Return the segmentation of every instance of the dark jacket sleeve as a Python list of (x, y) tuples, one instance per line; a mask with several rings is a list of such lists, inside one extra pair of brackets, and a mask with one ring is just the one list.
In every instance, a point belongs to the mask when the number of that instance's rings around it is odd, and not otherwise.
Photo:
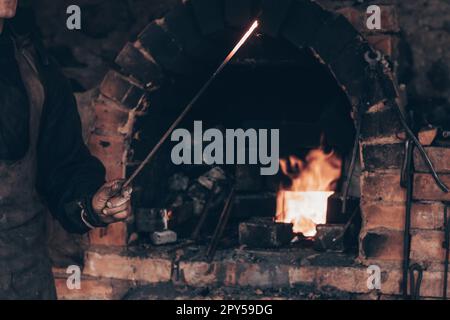
[(51, 62), (44, 70), (46, 93), (46, 100), (43, 111), (41, 122), (38, 150), (38, 176), (37, 184), (38, 190), (47, 203), (51, 212), (67, 231), (75, 233), (83, 233), (89, 230), (86, 224), (82, 221), (80, 203), (84, 204), (89, 218), (89, 222), (95, 226), (102, 226), (96, 221), (90, 206), (91, 198), (104, 182), (105, 170), (99, 160), (91, 155), (82, 138), (81, 123), (77, 108), (76, 101), (68, 81), (62, 74), (55, 63)]

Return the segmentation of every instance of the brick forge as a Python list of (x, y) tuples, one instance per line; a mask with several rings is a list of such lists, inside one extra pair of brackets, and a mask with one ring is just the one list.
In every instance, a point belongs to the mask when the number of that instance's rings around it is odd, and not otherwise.
[[(378, 66), (375, 78), (368, 76), (370, 67), (364, 58), (364, 53), (380, 50), (395, 62), (397, 58), (396, 41), (399, 30), (393, 6), (382, 6), (383, 30), (366, 32), (364, 28), (365, 14), (354, 7), (340, 9), (337, 13), (327, 11), (314, 2), (307, 0), (238, 0), (191, 0), (179, 5), (162, 19), (154, 21), (139, 35), (137, 40), (126, 45), (116, 59), (117, 68), (107, 74), (100, 88), (100, 94), (93, 104), (97, 118), (89, 143), (91, 151), (102, 160), (107, 169), (108, 179), (123, 178), (139, 161), (139, 156), (134, 153), (133, 145), (142, 133), (138, 130), (140, 117), (152, 114), (152, 102), (170, 81), (171, 74), (191, 75), (205, 61), (220, 61), (226, 52), (213, 41), (216, 34), (245, 29), (258, 13), (263, 35), (288, 41), (297, 48), (311, 48), (319, 60), (326, 65), (346, 94), (354, 109), (363, 106), (364, 110), (360, 155), (363, 171), (361, 177), (361, 207), (363, 224), (360, 236), (360, 252), (358, 260), (340, 255), (323, 258), (310, 252), (275, 252), (271, 258), (269, 253), (243, 252), (236, 250), (219, 252), (212, 264), (193, 258), (185, 257), (180, 261), (167, 251), (137, 252), (135, 248), (127, 247), (131, 228), (125, 224), (118, 224), (90, 233), (90, 248), (86, 251), (83, 287), (82, 291), (66, 291), (65, 274), (55, 270), (60, 298), (120, 299), (131, 289), (139, 285), (155, 286), (168, 283), (196, 288), (201, 287), (251, 287), (257, 289), (293, 288), (306, 285), (315, 290), (326, 290), (332, 288), (356, 298), (369, 298), (384, 295), (391, 297), (400, 294), (402, 250), (405, 209), (405, 191), (400, 186), (400, 168), (403, 157), (403, 145), (401, 127), (393, 108), (398, 95), (393, 74), (384, 68)], [(445, 201), (450, 201), (450, 196), (440, 192), (417, 154), (415, 160), (417, 172), (414, 179), (413, 232), (411, 259), (426, 266), (421, 293), (422, 297), (440, 297), (443, 283), (443, 209)], [(429, 146), (428, 151), (444, 181), (450, 184), (449, 149)], [(367, 267), (370, 263), (380, 265), (382, 272), (382, 289), (375, 293), (367, 289)], [(152, 116), (158, 117), (156, 110)]]

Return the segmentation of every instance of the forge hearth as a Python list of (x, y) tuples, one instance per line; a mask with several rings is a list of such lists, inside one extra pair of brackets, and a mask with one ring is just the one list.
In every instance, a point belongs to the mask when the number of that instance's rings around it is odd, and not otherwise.
[[(245, 59), (236, 64), (231, 64), (215, 82), (182, 125), (195, 133), (201, 119), (203, 130), (212, 129), (224, 132), (228, 128), (259, 131), (276, 128), (279, 132), (280, 172), (275, 176), (262, 176), (259, 165), (172, 165), (168, 155), (173, 144), (168, 144), (167, 148), (161, 151), (162, 159), (150, 165), (147, 171), (148, 177), (143, 176), (135, 185), (136, 192), (142, 196), (141, 205), (151, 208), (165, 208), (173, 213), (171, 228), (184, 237), (189, 237), (201, 223), (200, 238), (206, 239), (211, 236), (225, 200), (227, 189), (234, 185), (236, 195), (227, 233), (229, 245), (237, 244), (238, 226), (251, 218), (268, 217), (280, 223), (293, 223), (293, 232), (308, 237), (315, 236), (315, 225), (327, 223), (327, 216), (338, 216), (336, 205), (330, 208), (336, 212), (328, 212), (327, 207), (331, 196), (339, 197), (342, 193), (354, 138), (354, 125), (351, 116), (351, 107), (342, 90), (325, 67), (315, 59), (311, 51), (306, 50), (299, 53), (292, 47), (286, 46), (276, 55), (267, 57), (256, 64)], [(147, 150), (151, 144), (144, 138), (139, 145), (135, 145), (134, 154), (146, 154), (141, 149)], [(353, 188), (357, 191), (349, 193), (358, 203), (359, 193), (358, 176), (354, 176)], [(156, 181), (159, 187), (150, 197), (146, 193)], [(349, 213), (343, 212), (338, 223), (348, 223)], [(245, 158), (249, 159), (253, 150), (246, 143)], [(201, 142), (193, 139), (193, 150)], [(184, 91), (191, 86), (183, 82)], [(258, 54), (250, 50), (249, 57)], [(202, 83), (194, 77), (192, 83)], [(288, 56), (288, 63), (280, 63)], [(171, 120), (169, 116), (161, 122)], [(184, 98), (178, 98), (180, 105)], [(146, 135), (144, 130), (139, 137)], [(144, 127), (151, 127), (148, 122)]]
[[(176, 298), (181, 298), (203, 290), (210, 292), (201, 298), (202, 294), (191, 296), (196, 299), (221, 298), (212, 293), (228, 293), (230, 297), (235, 297), (248, 298), (309, 299), (313, 297), (335, 299), (378, 299), (382, 296), (394, 300), (398, 294), (401, 271), (388, 263), (379, 264), (380, 268), (391, 271), (382, 273), (382, 290), (376, 292), (367, 288), (367, 267), (355, 261), (355, 256), (338, 253), (319, 253), (312, 249), (244, 250), (238, 249), (218, 251), (211, 264), (202, 259), (206, 250), (205, 246), (190, 246), (181, 250), (171, 246), (149, 250), (145, 247), (119, 248), (90, 247), (86, 254), (86, 263), (84, 271), (83, 290), (75, 292), (65, 289), (66, 275), (64, 270), (57, 270), (57, 283), (63, 298), (69, 298), (76, 294), (82, 298), (87, 296), (92, 299), (121, 298), (137, 291), (168, 286), (177, 290), (172, 291)], [(423, 297), (436, 297), (440, 295), (442, 271), (433, 267), (425, 271), (421, 293)], [(163, 290), (157, 294), (139, 298), (141, 299), (162, 298)]]
[[(280, 129), (281, 170), (277, 176), (260, 176), (260, 167), (249, 165), (208, 165), (174, 166), (170, 159), (171, 144), (166, 144), (135, 184), (136, 223), (115, 225), (90, 235), (91, 246), (86, 254), (84, 273), (88, 280), (101, 282), (111, 295), (123, 295), (138, 282), (157, 287), (162, 283), (215, 290), (219, 287), (262, 290), (270, 296), (272, 289), (293, 290), (305, 285), (311, 292), (333, 289), (349, 296), (376, 297), (380, 295), (399, 296), (402, 277), (403, 233), (406, 205), (406, 191), (400, 185), (401, 168), (404, 157), (405, 132), (398, 115), (399, 90), (392, 70), (385, 66), (395, 66), (396, 48), (389, 40), (399, 32), (393, 9), (387, 5), (383, 30), (362, 34), (361, 12), (352, 7), (341, 11), (347, 20), (309, 0), (283, 1), (263, 0), (261, 4), (261, 33), (250, 40), (233, 62), (221, 75), (181, 126), (192, 132), (194, 120), (202, 120), (205, 128)], [(180, 111), (254, 18), (257, 10), (250, 9), (243, 15), (222, 15), (218, 9), (230, 6), (231, 1), (216, 0), (202, 1), (191, 0), (181, 4), (164, 18), (152, 23), (132, 42), (121, 51), (116, 62), (119, 68), (109, 71), (100, 88), (101, 95), (94, 103), (98, 119), (90, 139), (91, 150), (106, 164), (109, 179), (124, 178), (137, 166)], [(411, 262), (424, 266), (421, 296), (438, 297), (442, 292), (444, 249), (443, 213), (450, 196), (439, 189), (420, 155), (416, 154), (412, 206), (412, 225)], [(206, 253), (231, 186), (236, 190), (230, 217), (211, 262), (207, 261)], [(426, 149), (445, 183), (450, 184), (449, 147), (437, 137)], [(171, 211), (169, 229), (178, 233), (178, 244), (156, 247), (151, 245), (150, 235), (164, 226), (157, 215), (162, 208)], [(367, 268), (370, 264), (379, 266), (382, 272), (382, 288), (376, 292), (367, 288)], [(392, 63), (377, 64), (376, 69), (364, 58), (367, 52), (373, 53), (380, 49)], [(306, 194), (313, 198), (313, 208), (303, 203)], [(315, 167), (313, 159), (327, 159)], [(245, 8), (252, 1), (242, 1)]]

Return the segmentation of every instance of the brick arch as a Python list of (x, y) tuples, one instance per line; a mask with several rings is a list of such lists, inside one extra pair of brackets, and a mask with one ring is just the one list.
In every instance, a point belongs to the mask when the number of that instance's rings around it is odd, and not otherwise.
[[(188, 0), (178, 5), (163, 18), (152, 22), (144, 29), (134, 42), (128, 43), (121, 51), (116, 60), (117, 68), (110, 70), (101, 84), (100, 95), (93, 103), (96, 115), (95, 129), (89, 140), (90, 150), (106, 165), (108, 179), (125, 178), (130, 142), (132, 140), (134, 120), (141, 114), (145, 114), (152, 104), (151, 98), (152, 93), (163, 87), (173, 74), (189, 75), (195, 72), (197, 65), (204, 59), (209, 59), (212, 51), (222, 58), (227, 52), (217, 48), (212, 40), (219, 33), (233, 32), (246, 29), (256, 17), (261, 23), (260, 33), (289, 42), (299, 49), (310, 48), (321, 63), (326, 64), (345, 93), (354, 109), (362, 108), (366, 110), (384, 101), (395, 99), (397, 95), (392, 73), (379, 63), (371, 67), (365, 58), (365, 53), (376, 54), (370, 45), (344, 16), (326, 10), (314, 1), (308, 0)], [(105, 237), (105, 231), (96, 232), (93, 236), (94, 243), (124, 245), (126, 229), (124, 225), (118, 224), (109, 227), (108, 234), (115, 235)]]

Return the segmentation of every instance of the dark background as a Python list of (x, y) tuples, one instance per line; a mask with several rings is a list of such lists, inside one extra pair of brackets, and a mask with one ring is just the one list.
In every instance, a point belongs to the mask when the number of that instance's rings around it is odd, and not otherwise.
[[(67, 76), (72, 79), (73, 86), (79, 100), (85, 126), (89, 127), (92, 119), (90, 113), (84, 106), (89, 103), (90, 91), (98, 85), (118, 52), (126, 42), (136, 36), (148, 22), (161, 17), (180, 0), (32, 0), (21, 0), (22, 5), (31, 4), (35, 10), (39, 26), (46, 44), (61, 63)], [(450, 121), (450, 0), (379, 0), (375, 1), (318, 0), (325, 7), (335, 9), (351, 5), (366, 7), (372, 4), (396, 4), (401, 30), (399, 81), (407, 85), (411, 105), (422, 113), (424, 118), (437, 125), (449, 125)], [(70, 31), (65, 27), (67, 5), (78, 4), (82, 10), (82, 31)]]

